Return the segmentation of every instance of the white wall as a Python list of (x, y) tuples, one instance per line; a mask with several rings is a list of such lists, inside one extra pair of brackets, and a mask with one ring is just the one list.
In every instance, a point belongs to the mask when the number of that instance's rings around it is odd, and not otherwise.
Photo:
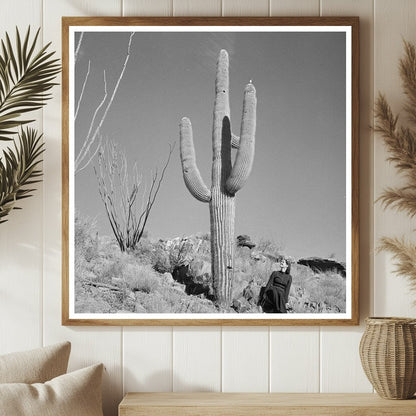
[[(30, 348), (70, 339), (73, 347), (69, 368), (73, 369), (102, 360), (107, 368), (104, 387), (106, 416), (116, 415), (116, 407), (125, 391), (172, 391), (319, 392), (369, 392), (373, 390), (362, 372), (358, 354), (358, 346), (363, 327), (260, 327), (207, 328), (157, 327), (106, 328), (102, 327), (61, 327), (61, 277), (61, 176), (60, 163), (61, 141), (61, 91), (56, 87), (54, 98), (38, 116), (38, 126), (44, 130), (46, 146), (44, 165), (44, 181), (34, 197), (22, 202), (23, 210), (13, 212), (6, 224), (0, 225), (0, 353)], [(391, 258), (384, 253), (374, 254), (375, 241), (382, 235), (409, 235), (414, 227), (403, 215), (392, 212), (384, 212), (372, 202), (384, 186), (400, 182), (394, 169), (385, 162), (386, 154), (380, 140), (374, 138), (369, 127), (373, 122), (372, 111), (375, 93), (385, 91), (394, 110), (399, 110), (403, 98), (396, 66), (402, 51), (402, 37), (416, 43), (416, 3), (412, 0), (0, 0), (0, 28), (2, 37), (5, 30), (12, 32), (17, 24), (22, 29), (29, 24), (35, 27), (41, 26), (44, 41), (52, 41), (54, 49), (61, 53), (60, 25), (62, 16), (137, 15), (205, 15), (222, 16), (358, 15), (361, 19), (361, 151), (360, 174), (361, 197), (360, 206), (361, 224), (360, 251), (361, 285), (360, 300), (362, 321), (369, 315), (393, 315), (414, 316), (415, 312), (406, 282), (392, 274)]]

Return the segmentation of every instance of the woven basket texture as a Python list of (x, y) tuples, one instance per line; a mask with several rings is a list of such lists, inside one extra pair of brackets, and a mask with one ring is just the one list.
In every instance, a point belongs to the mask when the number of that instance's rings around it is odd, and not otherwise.
[(371, 317), (366, 319), (366, 328), (361, 340), (359, 349), (360, 353), (361, 362), (366, 375), (376, 391), (381, 397), (391, 399), (408, 399), (413, 397), (416, 391), (416, 320), (408, 318), (395, 318), (397, 317), (381, 318)]

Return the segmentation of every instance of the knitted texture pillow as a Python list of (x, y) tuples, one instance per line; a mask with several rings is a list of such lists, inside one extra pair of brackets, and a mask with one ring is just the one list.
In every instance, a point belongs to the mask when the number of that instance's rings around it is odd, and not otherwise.
[(66, 373), (67, 369), (71, 346), (70, 342), (63, 342), (57, 344), (28, 351), (12, 353), (0, 356), (0, 383), (42, 383)]
[(10, 383), (0, 384), (0, 415), (29, 416), (103, 416), (102, 407), (102, 397), (101, 388), (103, 365), (98, 364), (57, 377), (45, 383), (26, 384), (20, 383)]

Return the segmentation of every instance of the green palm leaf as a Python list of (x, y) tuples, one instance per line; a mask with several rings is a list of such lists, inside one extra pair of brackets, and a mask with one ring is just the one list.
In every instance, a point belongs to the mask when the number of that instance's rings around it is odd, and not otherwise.
[(3, 151), (3, 159), (0, 159), (0, 224), (7, 221), (6, 217), (12, 209), (20, 209), (16, 205), (16, 201), (29, 197), (35, 189), (31, 186), (41, 181), (42, 172), (39, 166), (42, 161), (41, 157), (44, 150), (44, 145), (42, 141), (42, 135), (32, 128), (28, 128), (18, 133), (18, 137), (19, 145), (14, 144), (14, 148), (8, 148)]
[(23, 114), (41, 108), (51, 96), (48, 92), (55, 85), (53, 81), (61, 69), (58, 59), (52, 59), (54, 52), (48, 52), (50, 43), (43, 47), (39, 52), (35, 54), (35, 47), (39, 34), (40, 28), (31, 41), (30, 37), (30, 26), (22, 42), (18, 29), (16, 27), (16, 40), (14, 49), (7, 32), (4, 39), (0, 43), (0, 140), (12, 140), (9, 136), (16, 133), (13, 129), (34, 120), (23, 119), (15, 120)]

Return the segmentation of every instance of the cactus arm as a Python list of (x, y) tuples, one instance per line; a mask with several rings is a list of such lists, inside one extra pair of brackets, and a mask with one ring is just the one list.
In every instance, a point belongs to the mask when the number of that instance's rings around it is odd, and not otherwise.
[(203, 181), (196, 163), (195, 153), (193, 141), (192, 128), (189, 118), (183, 117), (180, 123), (180, 155), (184, 180), (187, 187), (191, 194), (198, 200), (202, 202), (209, 202), (211, 199), (211, 193)]
[[(212, 182), (212, 187), (220, 186), (220, 184), (223, 180), (225, 186), (225, 180), (230, 174), (224, 175), (223, 169), (224, 165), (222, 158), (223, 144), (224, 137), (223, 136), (223, 125), (225, 116), (229, 119), (230, 115), (229, 104), (229, 59), (227, 51), (221, 50), (218, 57), (215, 84), (215, 96), (213, 120), (212, 142), (213, 148)], [(231, 170), (231, 158), (230, 156), (229, 167), (229, 173)], [(229, 142), (231, 142), (231, 137), (229, 137)]]
[(255, 140), (256, 118), (256, 91), (253, 85), (250, 82), (246, 87), (244, 93), (243, 114), (242, 119), (240, 141), (239, 147), (234, 165), (230, 174), (226, 182), (226, 188), (227, 192), (233, 195), (243, 187), (246, 182), (251, 170), (253, 164)]
[(231, 141), (231, 145), (233, 149), (238, 149), (240, 144), (240, 137), (232, 133)]

